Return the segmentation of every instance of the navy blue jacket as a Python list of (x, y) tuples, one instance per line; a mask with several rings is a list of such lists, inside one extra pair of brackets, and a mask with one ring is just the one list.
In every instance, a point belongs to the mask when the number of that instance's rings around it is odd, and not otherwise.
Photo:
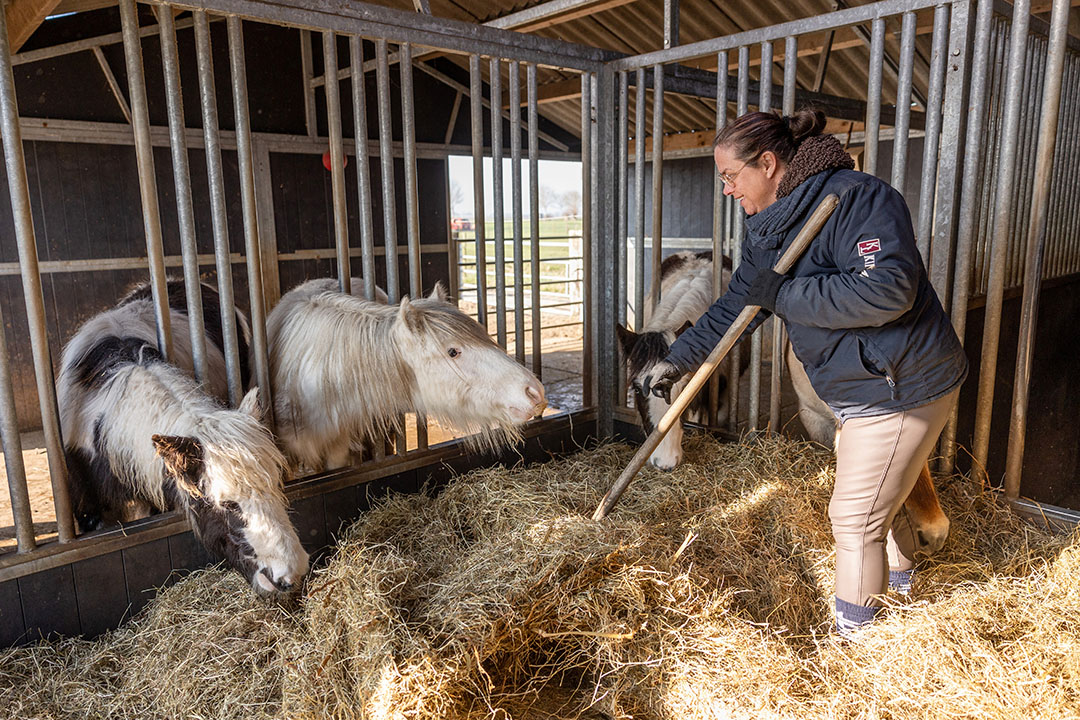
[[(700, 365), (745, 305), (744, 297), (758, 269), (772, 267), (819, 203), (829, 192), (839, 195), (839, 205), (811, 245), (789, 274), (777, 297), (776, 314), (784, 319), (796, 356), (802, 361), (815, 391), (840, 419), (885, 414), (925, 405), (960, 387), (969, 368), (962, 346), (927, 277), (915, 240), (909, 213), (901, 195), (877, 177), (849, 170), (829, 170), (810, 177), (792, 193), (747, 220), (742, 260), (731, 279), (728, 291), (671, 346), (667, 359), (686, 372)], [(757, 314), (747, 334), (768, 317), (767, 310)]]

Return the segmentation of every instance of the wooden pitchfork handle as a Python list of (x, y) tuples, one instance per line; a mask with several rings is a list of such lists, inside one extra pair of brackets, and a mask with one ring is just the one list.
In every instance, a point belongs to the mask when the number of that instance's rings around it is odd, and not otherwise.
[[(592, 516), (594, 520), (602, 520), (610, 513), (632, 480), (675, 423), (679, 422), (680, 416), (697, 394), (760, 310), (758, 305), (746, 305), (691, 379), (685, 389), (678, 396), (607, 493)], [(837, 195), (829, 194), (819, 205), (773, 268), (778, 274), (786, 274), (809, 246), (837, 206), (839, 199)]]

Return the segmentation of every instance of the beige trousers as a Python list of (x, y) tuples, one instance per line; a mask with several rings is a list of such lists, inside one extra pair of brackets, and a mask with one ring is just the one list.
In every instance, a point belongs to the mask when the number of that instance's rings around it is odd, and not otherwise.
[(850, 603), (863, 606), (881, 604), (873, 598), (886, 592), (889, 570), (907, 570), (912, 569), (915, 545), (914, 532), (902, 507), (946, 422), (957, 394), (953, 392), (925, 406), (886, 415), (849, 419), (843, 425), (838, 437), (836, 479), (829, 510), (836, 547), (836, 596)]

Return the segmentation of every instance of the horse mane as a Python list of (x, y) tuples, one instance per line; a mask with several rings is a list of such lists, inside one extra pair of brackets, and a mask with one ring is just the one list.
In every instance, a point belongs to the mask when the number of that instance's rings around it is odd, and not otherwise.
[(95, 443), (103, 451), (113, 473), (160, 508), (169, 508), (165, 485), (157, 481), (164, 471), (164, 465), (145, 430), (151, 426), (155, 434), (193, 437), (202, 445), (205, 474), (213, 486), (213, 494), (227, 498), (268, 497), (284, 502), (283, 479), (285, 460), (268, 430), (246, 412), (225, 408), (207, 394), (184, 372), (164, 362), (153, 362), (148, 364), (127, 363), (116, 369), (100, 391), (87, 399), (89, 416), (101, 418), (94, 429)]
[(661, 299), (655, 308), (647, 308), (643, 331), (677, 330), (687, 322), (695, 323), (713, 302), (712, 285), (712, 253), (694, 253), (686, 251), (674, 254), (665, 260), (661, 280)]

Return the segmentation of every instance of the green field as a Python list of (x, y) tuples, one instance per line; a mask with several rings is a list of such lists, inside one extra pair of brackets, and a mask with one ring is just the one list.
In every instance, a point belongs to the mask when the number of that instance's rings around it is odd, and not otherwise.
[[(541, 260), (550, 259), (554, 261), (540, 263), (541, 282), (567, 279), (567, 258), (580, 258), (580, 252), (571, 250), (570, 233), (581, 233), (582, 224), (580, 219), (555, 218), (541, 220), (539, 224), (540, 252)], [(456, 232), (458, 247), (458, 263), (464, 266), (460, 269), (460, 283), (464, 286), (476, 286), (476, 267), (467, 264), (476, 262), (475, 233), (469, 229)], [(485, 257), (487, 285), (494, 288), (496, 270), (493, 264), (495, 259), (495, 224), (488, 221), (485, 225)], [(513, 222), (505, 222), (504, 227), (504, 246), (506, 265), (504, 277), (508, 286), (513, 286)], [(522, 227), (522, 256), (526, 285), (531, 275), (531, 225), (527, 220)], [(562, 284), (543, 285), (544, 292), (569, 293), (569, 288)]]

